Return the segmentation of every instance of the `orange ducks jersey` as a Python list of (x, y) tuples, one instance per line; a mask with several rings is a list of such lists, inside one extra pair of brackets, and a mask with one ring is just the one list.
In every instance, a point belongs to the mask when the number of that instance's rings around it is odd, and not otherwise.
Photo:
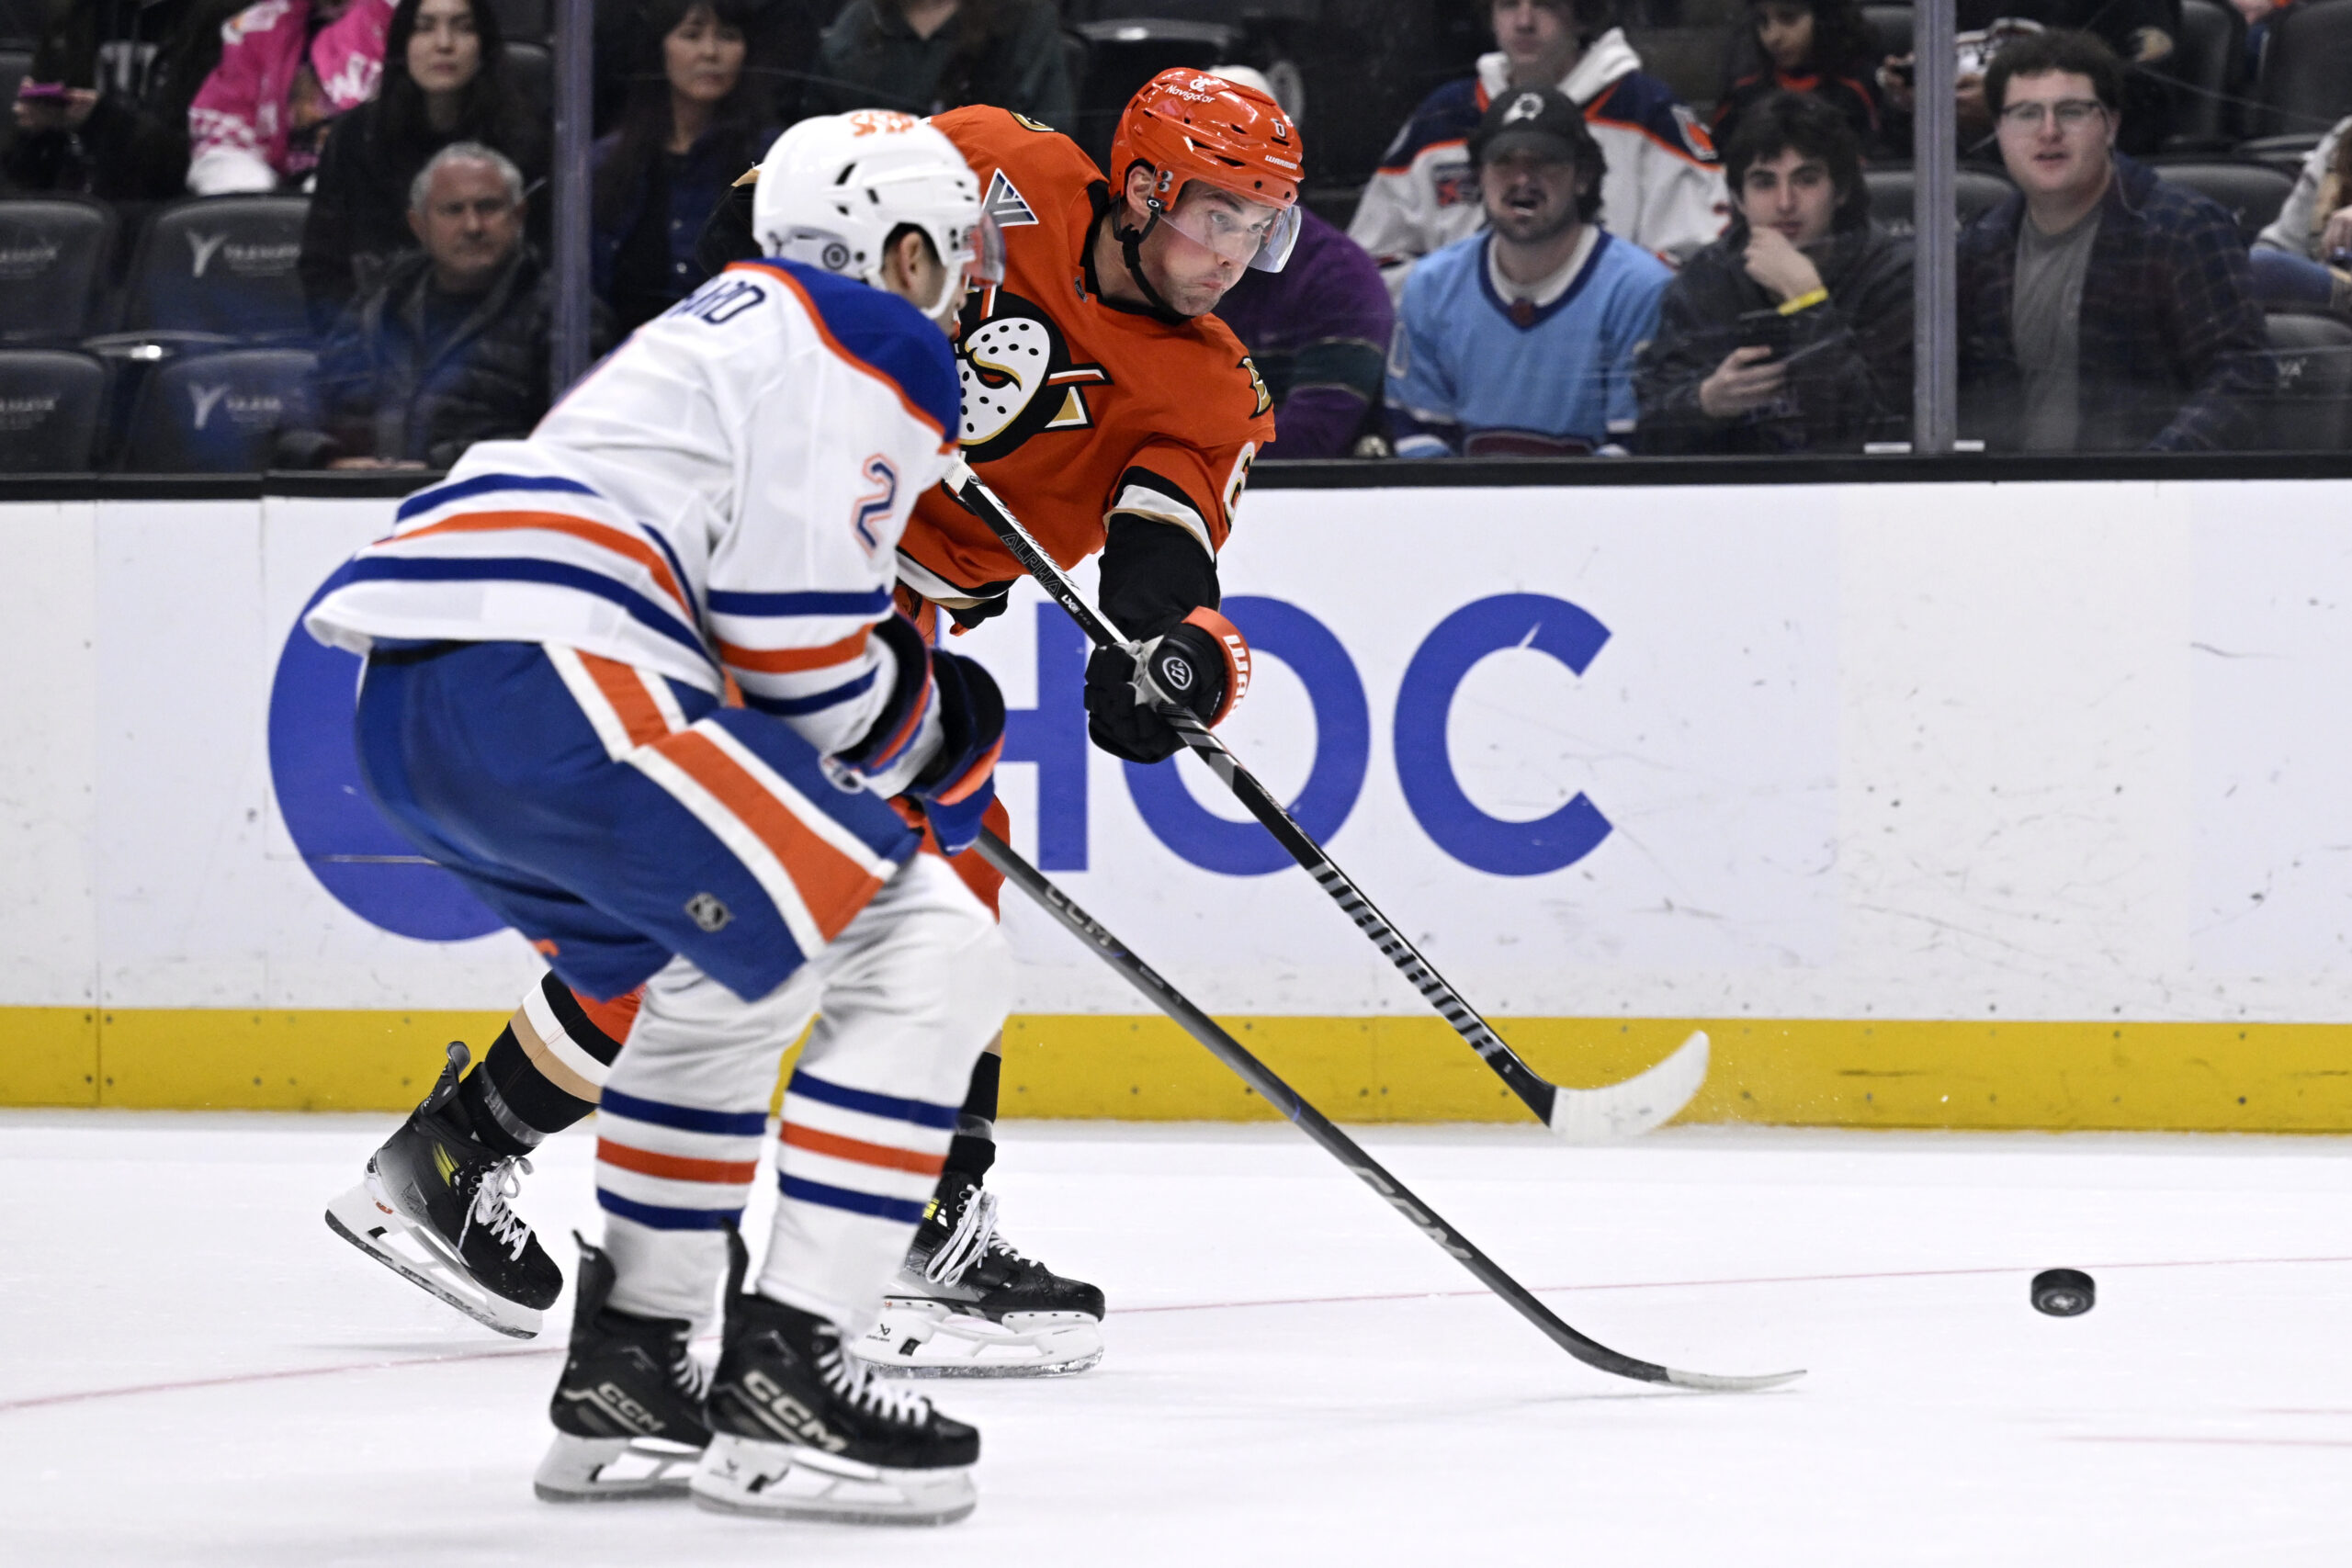
[[(958, 337), (963, 455), (1065, 568), (1103, 549), (1109, 513), (1130, 513), (1182, 528), (1213, 558), (1226, 539), (1256, 450), (1274, 437), (1272, 400), (1241, 343), (1213, 315), (1181, 321), (1102, 299), (1089, 265), (1087, 240), (1108, 193), (1103, 175), (1069, 138), (1002, 109), (973, 107), (932, 117), (972, 164), (1005, 244), (1005, 279), (967, 299)], [(1022, 570), (981, 523), (935, 487), (922, 495), (899, 547), (901, 581), (925, 598), (955, 610), (996, 599)]]

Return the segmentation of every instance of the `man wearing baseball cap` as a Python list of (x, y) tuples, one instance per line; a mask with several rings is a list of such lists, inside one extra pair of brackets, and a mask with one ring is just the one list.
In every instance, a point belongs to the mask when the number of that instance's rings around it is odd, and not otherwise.
[(1636, 355), (1656, 331), (1660, 298), (1672, 274), (1656, 256), (1599, 227), (1605, 159), (1575, 103), (1555, 89), (1507, 93), (1489, 107), (1469, 141), (1487, 229), (1433, 253), (1416, 266), (1406, 287), (1388, 366), (1387, 403), (1399, 457), (1555, 455), (1619, 450), (1636, 416), (1633, 375)]

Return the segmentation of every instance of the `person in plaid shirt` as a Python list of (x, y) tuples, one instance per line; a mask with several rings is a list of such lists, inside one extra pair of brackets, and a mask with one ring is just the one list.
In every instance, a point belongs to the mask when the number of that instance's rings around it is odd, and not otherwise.
[(2006, 166), (2019, 193), (1978, 219), (1960, 238), (1958, 255), (1958, 319), (1962, 436), (1982, 436), (1992, 450), (2079, 451), (2223, 449), (2253, 444), (2256, 405), (2278, 378), (2243, 242), (2232, 215), (2212, 201), (2159, 180), (2156, 172), (2114, 152), (2124, 73), (2113, 52), (2091, 35), (2052, 31), (2008, 43), (1986, 71), (1985, 88)]

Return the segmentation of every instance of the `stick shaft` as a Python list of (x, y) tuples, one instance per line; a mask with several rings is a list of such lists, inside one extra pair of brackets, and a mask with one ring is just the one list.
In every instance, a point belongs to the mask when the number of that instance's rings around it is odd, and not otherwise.
[(982, 856), (1307, 1135), (1399, 1213), (1563, 1349), (1595, 1369), (1638, 1381), (1661, 1383), (1679, 1381), (1668, 1369), (1620, 1353), (1585, 1337), (1558, 1317), (1248, 1051), (1216, 1023), (992, 832), (983, 831), (977, 844)]
[[(1552, 1125), (1557, 1102), (1557, 1089), (1528, 1067), (1484, 1019), (1391, 922), (1265, 787), (1194, 715), (1172, 704), (1158, 710), (1241, 803), (1459, 1035), (1544, 1123)], [(966, 466), (958, 465), (946, 482), (951, 493), (983, 521), (1021, 564), (1073, 619), (1096, 647), (1121, 647), (1123, 640), (993, 491)]]

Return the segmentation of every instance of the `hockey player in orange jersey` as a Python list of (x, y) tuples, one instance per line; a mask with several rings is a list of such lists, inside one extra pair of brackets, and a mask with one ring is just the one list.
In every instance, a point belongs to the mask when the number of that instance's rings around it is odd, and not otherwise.
[[(1205, 672), (1190, 697), (1204, 719), (1223, 714), (1240, 683), (1218, 605), (1217, 561), (1256, 451), (1274, 436), (1270, 397), (1241, 344), (1210, 312), (1249, 265), (1278, 270), (1295, 239), (1299, 134), (1270, 96), (1208, 73), (1179, 69), (1156, 76), (1127, 107), (1114, 139), (1112, 181), (1066, 136), (1000, 108), (956, 109), (933, 120), (972, 164), (1003, 248), (1002, 282), (967, 296), (958, 333), (963, 455), (1065, 566), (1100, 552), (1102, 609), (1137, 645), (1168, 637), (1186, 643)], [(976, 1066), (939, 1185), (882, 1320), (861, 1352), (931, 1373), (1046, 1374), (1080, 1371), (1101, 1358), (1102, 1292), (1021, 1255), (995, 1232), (996, 1198), (981, 1185), (991, 1162), (1001, 1057), (993, 1043)], [(899, 547), (899, 599), (930, 630), (942, 609), (966, 630), (1001, 612), (1020, 568), (983, 526), (936, 489), (922, 494)], [(594, 1108), (543, 1079), (536, 1043), (555, 1030), (606, 1062), (625, 1045), (629, 1009), (599, 1009), (548, 976), (474, 1071), (515, 1124), (542, 1138)], [(1098, 649), (1088, 665), (1084, 702), (1094, 743), (1125, 760), (1159, 761), (1181, 747), (1173, 729), (1135, 697), (1133, 655)], [(706, 230), (701, 258), (713, 270), (757, 255), (749, 175)], [(782, 254), (836, 270), (839, 242), (816, 220)], [(968, 852), (953, 863), (991, 902), (999, 878)]]

